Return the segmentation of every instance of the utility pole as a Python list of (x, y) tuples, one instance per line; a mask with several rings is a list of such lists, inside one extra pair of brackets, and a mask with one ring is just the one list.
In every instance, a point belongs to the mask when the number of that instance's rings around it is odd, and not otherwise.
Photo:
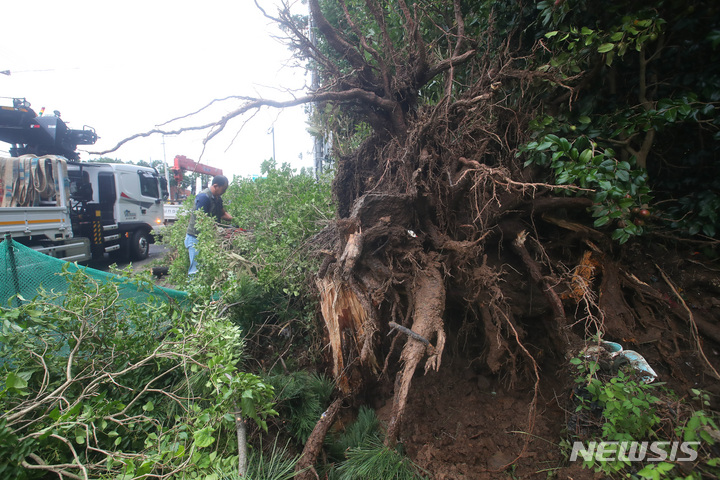
[(278, 162), (277, 161), (275, 150), (275, 138), (274, 125), (273, 125), (269, 128), (271, 129), (267, 132), (272, 134), (272, 157), (274, 162)]
[(166, 159), (165, 140), (165, 136), (163, 133), (162, 137), (163, 155), (164, 172), (168, 191), (168, 195), (171, 202), (173, 200), (172, 198), (170, 186), (170, 182), (169, 171)]
[[(319, 178), (323, 170), (326, 159), (328, 155), (330, 142), (332, 141), (332, 136), (326, 141), (323, 134), (317, 134), (313, 136), (314, 140), (313, 150), (314, 158), (315, 178)], [(309, 14), (309, 30), (308, 35), (313, 46), (317, 45), (317, 39), (315, 31), (315, 23), (312, 13)], [(319, 87), (319, 77), (316, 67), (310, 67), (311, 81), (311, 88), (313, 92), (317, 91)], [(311, 115), (319, 112), (319, 104), (316, 102), (311, 104)]]

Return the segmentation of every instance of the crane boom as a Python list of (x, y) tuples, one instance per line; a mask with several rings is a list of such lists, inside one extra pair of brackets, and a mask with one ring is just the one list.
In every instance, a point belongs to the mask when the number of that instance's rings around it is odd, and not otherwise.
[(182, 155), (177, 155), (174, 159), (174, 165), (172, 169), (176, 180), (180, 183), (182, 180), (182, 172), (185, 171), (207, 175), (217, 176), (223, 173), (221, 169), (198, 163)]

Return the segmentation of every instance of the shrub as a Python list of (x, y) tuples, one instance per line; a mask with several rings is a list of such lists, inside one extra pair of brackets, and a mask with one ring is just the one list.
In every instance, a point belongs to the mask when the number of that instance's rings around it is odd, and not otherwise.
[[(680, 400), (675, 394), (664, 389), (662, 383), (644, 383), (629, 367), (624, 366), (615, 372), (609, 372), (601, 367), (601, 362), (577, 356), (570, 361), (577, 368), (576, 410), (573, 418), (577, 425), (587, 427), (582, 435), (584, 441), (625, 442), (698, 442), (691, 447), (699, 453), (695, 462), (676, 462), (674, 457), (659, 461), (633, 462), (627, 456), (617, 455), (611, 460), (599, 461), (595, 456), (584, 460), (583, 466), (613, 477), (617, 476), (628, 477), (632, 474), (644, 479), (676, 479), (695, 480), (720, 473), (720, 459), (713, 457), (713, 448), (719, 433), (713, 415), (702, 409), (708, 406), (707, 395), (695, 390), (696, 401), (702, 397), (702, 406), (699, 410), (691, 404)], [(569, 449), (569, 442), (564, 443)]]
[(140, 303), (126, 299), (119, 301), (118, 284), (98, 282), (80, 272), (65, 275), (72, 286), (64, 298), (47, 291), (16, 309), (0, 309), (0, 368), (6, 384), (0, 395), (0, 437), (10, 442), (0, 447), (0, 470), (6, 478), (33, 478), (39, 473), (96, 478), (109, 476), (124, 480), (152, 474), (186, 478), (237, 470), (236, 417), (251, 418), (264, 429), (266, 417), (277, 414), (272, 407), (273, 389), (256, 376), (238, 369), (243, 351), (242, 332), (208, 304), (197, 305), (190, 311), (181, 310), (167, 303)]

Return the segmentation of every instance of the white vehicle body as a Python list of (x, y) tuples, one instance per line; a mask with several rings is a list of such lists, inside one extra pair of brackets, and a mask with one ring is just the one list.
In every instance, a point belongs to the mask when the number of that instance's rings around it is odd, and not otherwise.
[(163, 205), (158, 173), (152, 168), (123, 164), (83, 163), (69, 163), (68, 167), (69, 175), (74, 176), (73, 172), (82, 172), (83, 179), (92, 185), (92, 202), (100, 204), (103, 218), (117, 225), (123, 232), (133, 230), (140, 226), (156, 231), (162, 226), (164, 218)]
[(166, 224), (171, 223), (177, 220), (180, 209), (183, 206), (179, 204), (164, 204), (164, 219)]
[[(126, 253), (137, 260), (147, 257), (150, 243), (155, 239), (150, 233), (164, 224), (162, 196), (158, 174), (155, 169), (124, 164), (76, 163), (55, 156), (35, 157), (28, 156), (0, 159), (0, 169), (5, 168), (6, 178), (15, 166), (15, 176), (25, 167), (25, 173), (18, 174), (21, 180), (3, 181), (4, 193), (12, 192), (12, 200), (4, 198), (0, 210), (0, 234), (6, 234), (43, 252), (70, 261), (81, 261), (110, 252)], [(44, 174), (55, 184), (50, 195), (26, 195)], [(37, 164), (47, 165), (47, 172), (38, 175)], [(29, 162), (33, 162), (32, 174), (27, 174), (30, 170)]]
[[(20, 239), (41, 239), (34, 247), (38, 251), (62, 258), (68, 261), (83, 261), (89, 259), (90, 246), (88, 239), (83, 237), (73, 238), (72, 222), (70, 214), (70, 200), (67, 180), (67, 170), (61, 164), (55, 173), (59, 181), (55, 183), (56, 190), (53, 200), (38, 200), (37, 205), (31, 206), (6, 206), (0, 207), (0, 233), (4, 237), (9, 234), (11, 238)], [(3, 174), (3, 191), (7, 190), (6, 181)], [(2, 205), (7, 205), (8, 201), (3, 199)], [(4, 163), (13, 159), (2, 159)]]

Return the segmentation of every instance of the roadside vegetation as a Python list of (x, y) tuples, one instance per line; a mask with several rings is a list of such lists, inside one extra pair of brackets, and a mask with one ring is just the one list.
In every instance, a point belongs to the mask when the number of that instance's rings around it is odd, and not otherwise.
[[(14, 308), (1, 309), (0, 357), (5, 384), (0, 396), (0, 477), (21, 479), (43, 478), (50, 473), (66, 478), (168, 478), (214, 480), (238, 478), (276, 480), (292, 478), (305, 442), (336, 394), (333, 382), (321, 369), (318, 334), (314, 316), (318, 304), (307, 287), (307, 272), (318, 268), (318, 259), (312, 256), (307, 244), (333, 217), (328, 180), (266, 162), (259, 180), (235, 180), (224, 199), (237, 224), (220, 228), (207, 218), (202, 218), (199, 246), (200, 275), (188, 280), (186, 251), (182, 244), (187, 221), (186, 213), (164, 234), (164, 240), (172, 249), (171, 281), (175, 287), (189, 291), (193, 300), (190, 307), (172, 302), (139, 303), (122, 297), (118, 287), (150, 280), (127, 273), (121, 284), (101, 284), (81, 272), (64, 274), (71, 287), (64, 297), (46, 291)], [(349, 434), (338, 434), (332, 462), (324, 469), (329, 478), (355, 478), (358, 467), (373, 470), (362, 478), (418, 478), (415, 466), (382, 445), (382, 428), (372, 411), (365, 411)], [(370, 463), (357, 459), (370, 455)]]
[(579, 440), (585, 448), (592, 442), (604, 442), (605, 453), (598, 455), (596, 451), (577, 456), (584, 466), (610, 478), (627, 477), (658, 480), (662, 478), (692, 480), (717, 477), (720, 473), (720, 456), (716, 450), (719, 441), (718, 414), (710, 409), (709, 393), (693, 388), (689, 397), (681, 397), (675, 392), (666, 388), (665, 383), (657, 381), (651, 383), (627, 362), (618, 362), (622, 357), (610, 358), (588, 353), (590, 349), (569, 361), (572, 366), (575, 385), (573, 395), (575, 409), (570, 414), (567, 436), (560, 444), (569, 458), (574, 443)]

